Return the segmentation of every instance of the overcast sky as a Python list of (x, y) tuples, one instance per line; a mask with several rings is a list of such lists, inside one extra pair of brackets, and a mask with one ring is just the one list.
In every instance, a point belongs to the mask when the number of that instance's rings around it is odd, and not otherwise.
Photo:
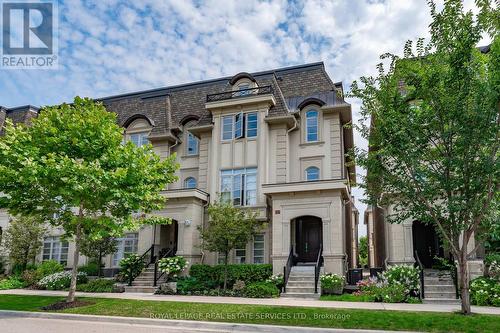
[[(59, 2), (59, 70), (0, 70), (0, 105), (11, 107), (28, 104), (39, 106), (71, 101), (74, 95), (99, 97), (230, 75), (243, 71), (251, 72), (318, 61), (323, 61), (329, 74), (334, 81), (343, 81), (344, 89), (348, 90), (353, 80), (363, 75), (374, 74), (380, 54), (387, 52), (401, 54), (405, 40), (426, 37), (430, 18), (426, 0), (387, 0), (283, 1), (239, 1), (135, 0), (125, 1), (105, 0), (83, 1), (76, 0)], [(362, 221), (365, 206), (358, 201), (357, 205), (360, 211), (360, 234), (366, 234)], [(358, 118), (359, 107), (356, 100), (352, 100), (354, 119)], [(356, 134), (354, 143), (365, 148), (366, 143)], [(353, 191), (357, 199), (364, 195), (358, 188)], [(470, 0), (465, 3), (470, 8), (474, 2)]]

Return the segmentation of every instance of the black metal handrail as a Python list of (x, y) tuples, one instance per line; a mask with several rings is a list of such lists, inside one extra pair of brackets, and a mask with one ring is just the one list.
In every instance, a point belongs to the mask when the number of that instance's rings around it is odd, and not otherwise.
[(238, 90), (212, 94), (207, 95), (206, 100), (208, 102), (220, 101), (229, 99), (245, 97), (253, 95), (272, 94), (273, 92), (272, 86), (268, 85), (270, 86), (265, 86)]
[(157, 283), (159, 280), (164, 274), (162, 271), (160, 275), (158, 275), (158, 265), (160, 260), (167, 257), (173, 256), (174, 251), (173, 247), (172, 249), (168, 249), (164, 254), (159, 256), (154, 265), (154, 269), (153, 286), (157, 287)]
[(420, 271), (419, 276), (420, 274), (420, 299), (421, 299), (425, 298), (424, 283), (424, 268), (421, 262), (417, 251), (414, 251), (415, 255), (415, 259)]
[(450, 263), (453, 267), (453, 271), (449, 271), (452, 275), (453, 281), (455, 288), (456, 299), (459, 299), (460, 292), (458, 282), (458, 271), (457, 266), (455, 262), (454, 258), (452, 254), (450, 254), (450, 260), (449, 258)]
[(284, 282), (283, 291), (285, 294), (286, 290), (286, 287), (293, 263), (293, 248), (291, 248), (287, 260), (286, 264), (283, 269), (283, 274)]
[[(140, 256), (140, 260), (144, 262), (145, 267), (146, 267), (153, 262), (154, 262), (155, 257), (154, 256), (154, 249), (155, 245), (154, 244)], [(129, 275), (129, 282), (128, 280), (129, 286), (132, 285), (133, 280), (138, 276), (132, 278), (132, 275)], [(149, 253), (149, 261), (146, 262), (145, 260), (148, 255)]]
[(323, 250), (322, 245), (321, 243), (320, 248), (318, 254), (318, 255), (315, 266), (315, 293), (318, 293), (318, 286), (320, 269), (322, 262), (323, 257), (322, 256), (322, 252)]

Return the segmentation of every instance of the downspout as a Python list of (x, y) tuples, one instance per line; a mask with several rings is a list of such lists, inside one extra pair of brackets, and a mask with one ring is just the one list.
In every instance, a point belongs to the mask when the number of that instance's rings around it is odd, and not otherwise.
[(295, 116), (294, 117), (294, 126), (288, 130), (287, 129), (287, 134), (288, 134), (298, 128), (298, 122)]
[[(205, 208), (207, 208), (210, 203), (210, 194), (208, 194), (207, 201), (208, 202), (204, 205), (203, 206), (203, 216), (205, 213)], [(202, 265), (204, 260), (205, 254), (203, 247), (201, 247), (201, 258), (200, 262)], [(202, 233), (204, 230), (204, 222), (203, 220), (202, 227)]]

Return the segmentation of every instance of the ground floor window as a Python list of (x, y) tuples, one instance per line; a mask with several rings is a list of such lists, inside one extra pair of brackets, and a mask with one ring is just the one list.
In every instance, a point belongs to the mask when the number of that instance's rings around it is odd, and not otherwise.
[(264, 262), (264, 234), (258, 234), (254, 236), (253, 247), (253, 263), (258, 264), (263, 264)]
[(239, 249), (235, 249), (235, 256), (234, 260), (235, 264), (245, 264), (246, 262), (246, 250), (245, 248), (241, 248)]
[(67, 241), (60, 241), (60, 237), (54, 236), (44, 238), (42, 260), (54, 260), (64, 265), (68, 264), (67, 263), (68, 253), (68, 249), (69, 245)]
[(122, 238), (117, 238), (117, 252), (113, 255), (113, 259), (112, 266), (116, 267), (119, 266), (120, 260), (126, 257), (131, 254), (137, 253), (138, 249), (138, 233), (128, 233)]

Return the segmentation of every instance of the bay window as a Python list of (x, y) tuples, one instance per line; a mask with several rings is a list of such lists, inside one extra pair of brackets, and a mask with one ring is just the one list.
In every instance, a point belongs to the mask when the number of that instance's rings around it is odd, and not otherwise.
[(230, 202), (236, 206), (251, 206), (256, 204), (257, 198), (257, 168), (247, 168), (245, 169), (237, 169), (221, 171), (221, 198), (223, 201)]

